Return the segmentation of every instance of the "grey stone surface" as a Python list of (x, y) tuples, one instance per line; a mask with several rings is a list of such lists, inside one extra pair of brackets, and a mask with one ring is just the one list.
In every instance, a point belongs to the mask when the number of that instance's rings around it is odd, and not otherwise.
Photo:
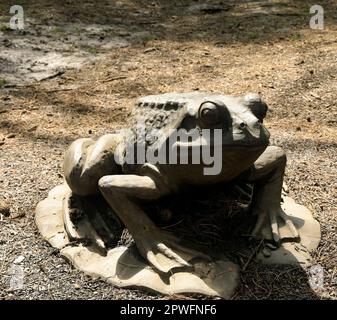
[(109, 251), (106, 257), (97, 253), (94, 249), (89, 247), (78, 246), (76, 247), (67, 247), (61, 250), (61, 254), (71, 261), (75, 267), (90, 275), (95, 278), (100, 278), (114, 285), (121, 287), (145, 288), (150, 291), (157, 292), (169, 295), (183, 293), (197, 293), (212, 296), (217, 296), (225, 298), (229, 298), (232, 294), (238, 283), (239, 277), (239, 271), (237, 266), (229, 261), (217, 261), (210, 263), (198, 263), (194, 264), (194, 270), (174, 271), (167, 275), (162, 275), (148, 265), (144, 259), (140, 256), (135, 248), (118, 247)]
[(63, 215), (63, 200), (66, 195), (71, 191), (67, 185), (63, 184), (54, 188), (49, 192), (48, 197), (37, 205), (35, 219), (37, 225), (40, 232), (45, 240), (49, 242), (54, 248), (60, 249), (66, 246), (69, 242), (69, 238), (67, 234), (64, 226)]

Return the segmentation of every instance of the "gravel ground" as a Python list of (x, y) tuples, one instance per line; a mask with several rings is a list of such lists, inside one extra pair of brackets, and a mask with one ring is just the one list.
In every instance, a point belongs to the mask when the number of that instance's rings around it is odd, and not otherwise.
[[(84, 1), (80, 8), (72, 1), (41, 1), (25, 2), (29, 19), (27, 34), (12, 32), (1, 26), (0, 47), (9, 40), (14, 45), (0, 50), (0, 154), (0, 299), (159, 299), (167, 297), (135, 291), (118, 289), (98, 280), (94, 280), (75, 270), (52, 248), (42, 240), (34, 224), (34, 211), (37, 203), (46, 197), (48, 190), (62, 182), (61, 161), (65, 148), (76, 138), (86, 136), (96, 137), (123, 126), (129, 110), (137, 97), (147, 94), (174, 91), (202, 90), (223, 92), (229, 94), (243, 94), (250, 91), (260, 92), (271, 106), (266, 123), (271, 132), (274, 143), (283, 147), (289, 156), (286, 180), (293, 198), (310, 208), (321, 224), (323, 240), (314, 255), (314, 263), (324, 268), (324, 286), (313, 290), (308, 283), (308, 274), (299, 268), (262, 266), (252, 263), (241, 276), (241, 283), (233, 299), (337, 299), (337, 238), (336, 125), (337, 121), (336, 98), (337, 79), (336, 24), (337, 5), (335, 1), (321, 1), (326, 13), (325, 30), (309, 30), (309, 10), (306, 1), (226, 1), (220, 6), (206, 0), (210, 7), (198, 7), (196, 1), (177, 1), (171, 4), (164, 1), (119, 1), (114, 7), (107, 1), (100, 1), (93, 11), (93, 1)], [(61, 57), (69, 56), (81, 64), (74, 65), (61, 58), (63, 72), (51, 79), (40, 80), (58, 72), (60, 65), (46, 63), (40, 71), (27, 66), (27, 62), (17, 53), (26, 49), (30, 56), (39, 39), (38, 30), (49, 41), (43, 49)], [(24, 273), (24, 287), (19, 290), (11, 290), (12, 273), (16, 270)], [(9, 12), (10, 1), (1, 1), (1, 12)], [(23, 68), (8, 68), (10, 59)], [(1, 15), (0, 22), (7, 21), (8, 15)], [(36, 55), (36, 66), (44, 55)], [(100, 25), (93, 31), (87, 26)], [(106, 47), (110, 42), (115, 44), (113, 48)], [(85, 31), (75, 29), (80, 25)]]

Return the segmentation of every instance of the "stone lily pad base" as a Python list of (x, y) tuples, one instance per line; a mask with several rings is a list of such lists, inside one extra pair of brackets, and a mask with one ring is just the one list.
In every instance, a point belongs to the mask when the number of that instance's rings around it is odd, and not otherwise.
[[(173, 270), (168, 274), (161, 274), (149, 266), (145, 260), (139, 255), (135, 246), (106, 249), (103, 242), (90, 226), (89, 222), (84, 219), (76, 228), (69, 219), (68, 208), (68, 203), (71, 191), (67, 185), (63, 184), (52, 189), (49, 193), (47, 198), (39, 203), (36, 209), (36, 223), (43, 238), (60, 251), (61, 255), (68, 259), (75, 267), (89, 275), (106, 281), (119, 287), (137, 288), (164, 294), (192, 293), (229, 298), (233, 293), (238, 284), (239, 278), (239, 267), (228, 259), (222, 258), (212, 262), (200, 261), (191, 262), (192, 267), (188, 269)], [(266, 255), (262, 251), (257, 254), (257, 260), (263, 263), (272, 264), (292, 264), (304, 266), (310, 265), (310, 251), (316, 249), (320, 240), (320, 228), (318, 223), (312, 216), (311, 212), (305, 207), (297, 204), (290, 197), (284, 197), (283, 209), (292, 219), (298, 229), (301, 242), (289, 242), (282, 244), (282, 246)], [(82, 240), (88, 236), (94, 241), (89, 244)], [(287, 226), (283, 226), (281, 232), (287, 233)]]
[(61, 250), (61, 254), (67, 258), (75, 267), (96, 278), (100, 278), (114, 285), (121, 287), (140, 288), (144, 288), (150, 291), (159, 292), (167, 295), (182, 293), (196, 293), (213, 296), (219, 296), (225, 298), (229, 298), (237, 285), (239, 277), (239, 271), (237, 266), (231, 262), (227, 261), (217, 261), (211, 264), (199, 262), (193, 265), (194, 271), (173, 271), (172, 274), (159, 274), (146, 264), (143, 258), (139, 256), (135, 247), (130, 248), (120, 247), (108, 251), (107, 256), (103, 256), (93, 250), (93, 248), (81, 246), (74, 247), (68, 246)]
[[(164, 294), (193, 293), (229, 298), (237, 286), (239, 277), (239, 269), (236, 264), (224, 259), (210, 263), (201, 261), (193, 263), (191, 270), (175, 270), (170, 274), (160, 274), (152, 269), (138, 253), (135, 247), (119, 247), (108, 250), (104, 255), (97, 244), (92, 246), (77, 242), (69, 238), (69, 233), (75, 233), (79, 230), (66, 231), (65, 223), (70, 223), (67, 219), (65, 204), (71, 191), (65, 184), (52, 189), (47, 198), (39, 203), (36, 209), (36, 223), (42, 236), (54, 247), (60, 249), (60, 254), (66, 258), (78, 269), (96, 278), (100, 278), (118, 287), (141, 288)], [(81, 233), (86, 235), (86, 228), (85, 223), (81, 223)]]

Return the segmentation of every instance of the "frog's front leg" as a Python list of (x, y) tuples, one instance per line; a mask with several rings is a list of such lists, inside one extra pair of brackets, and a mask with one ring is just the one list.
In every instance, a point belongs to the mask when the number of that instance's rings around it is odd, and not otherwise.
[(110, 175), (104, 177), (99, 180), (99, 187), (103, 195), (109, 204), (123, 222), (133, 237), (140, 253), (153, 266), (161, 272), (167, 272), (172, 269), (178, 267), (190, 266), (189, 261), (194, 257), (203, 255), (193, 250), (183, 247), (178, 239), (172, 235), (160, 230), (140, 207), (137, 201), (142, 200), (155, 200), (168, 193), (168, 189), (160, 187), (150, 176), (126, 175)]
[(253, 236), (260, 237), (269, 240), (273, 240), (278, 244), (282, 239), (279, 230), (280, 224), (286, 224), (290, 232), (287, 238), (295, 239), (299, 237), (297, 230), (291, 219), (289, 217), (281, 208), (281, 197), (283, 180), (286, 164), (286, 155), (282, 148), (273, 146), (269, 146), (262, 155), (258, 158), (249, 172), (248, 177), (248, 181), (254, 183), (254, 187), (252, 204), (253, 214), (257, 214), (257, 221), (252, 233)]

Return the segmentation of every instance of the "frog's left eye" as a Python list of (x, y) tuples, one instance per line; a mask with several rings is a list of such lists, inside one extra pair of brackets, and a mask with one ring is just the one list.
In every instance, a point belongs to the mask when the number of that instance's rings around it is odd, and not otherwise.
[(200, 106), (199, 111), (199, 118), (204, 125), (209, 126), (214, 126), (221, 123), (222, 121), (222, 117), (221, 106), (220, 106), (213, 102), (205, 102)]

